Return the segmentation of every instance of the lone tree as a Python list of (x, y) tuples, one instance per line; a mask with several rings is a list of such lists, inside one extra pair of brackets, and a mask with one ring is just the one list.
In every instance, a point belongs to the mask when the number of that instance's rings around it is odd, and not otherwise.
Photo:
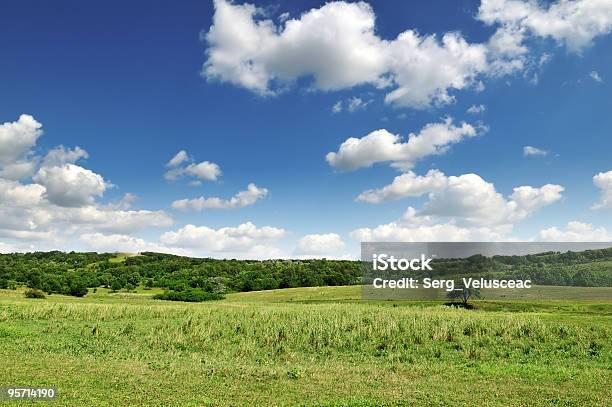
[(469, 288), (464, 286), (463, 282), (462, 281), (457, 287), (457, 284), (455, 290), (451, 291), (447, 294), (447, 298), (452, 299), (460, 299), (464, 307), (467, 306), (468, 302), (470, 298), (481, 298), (481, 294), (480, 289), (476, 288)]

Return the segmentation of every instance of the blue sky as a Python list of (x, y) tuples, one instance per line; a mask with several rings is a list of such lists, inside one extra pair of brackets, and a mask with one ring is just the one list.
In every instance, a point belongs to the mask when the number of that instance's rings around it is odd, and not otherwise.
[[(610, 104), (612, 73), (612, 7), (589, 0), (531, 3), (511, 0), (451, 1), (330, 3), (312, 1), (235, 3), (199, 1), (174, 4), (167, 2), (12, 2), (3, 6), (4, 23), (0, 27), (0, 124), (0, 212), (0, 250), (159, 250), (203, 256), (230, 257), (357, 256), (359, 240), (612, 240), (612, 148)], [(378, 129), (402, 137), (393, 144), (373, 136), (382, 153), (352, 171), (325, 160), (328, 153), (341, 153), (341, 145), (351, 137), (361, 140)], [(394, 152), (430, 123), (458, 129), (464, 121), (474, 132), (435, 144), (436, 153), (411, 152), (408, 166), (397, 168)], [(385, 187), (401, 176), (404, 182), (391, 200), (379, 195), (379, 204), (356, 199), (363, 191)], [(45, 157), (59, 145), (86, 150), (88, 157), (63, 158), (45, 165)], [(190, 158), (176, 167), (184, 174), (173, 181), (165, 178), (168, 160), (183, 149)], [(222, 173), (211, 180), (187, 168), (205, 161), (216, 164)], [(219, 198), (200, 211), (171, 205), (176, 200)], [(228, 203), (252, 182), (261, 194), (252, 200)], [(5, 169), (18, 162), (31, 169), (18, 176)], [(398, 34), (410, 31), (416, 43), (398, 42)], [(511, 197), (514, 187), (532, 187), (523, 197)], [(358, 157), (347, 155), (347, 160), (362, 160), (374, 151), (365, 147)], [(459, 43), (459, 50), (443, 42), (446, 33)], [(137, 197), (130, 203), (117, 204), (127, 193)], [(484, 112), (468, 113), (469, 107), (483, 105)], [(387, 96), (399, 88), (404, 94), (398, 99)], [(536, 154), (524, 155), (526, 146), (537, 147)], [(19, 116), (30, 115), (40, 128)], [(113, 227), (120, 218), (127, 226)], [(506, 40), (495, 44), (496, 35)]]

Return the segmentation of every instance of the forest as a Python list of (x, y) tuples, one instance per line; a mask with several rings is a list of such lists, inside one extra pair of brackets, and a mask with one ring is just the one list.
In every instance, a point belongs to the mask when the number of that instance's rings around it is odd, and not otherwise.
[[(83, 253), (45, 252), (0, 254), (0, 288), (12, 289), (23, 286), (44, 291), (49, 294), (55, 293), (76, 296), (85, 296), (89, 289), (104, 287), (116, 292), (122, 290), (130, 291), (136, 288), (162, 288), (175, 293), (196, 291), (219, 294), (225, 293), (301, 287), (354, 285), (363, 283), (364, 263), (357, 261), (320, 259), (302, 260), (222, 260), (207, 258), (195, 258), (148, 252), (132, 255), (113, 253)], [(435, 259), (429, 276), (447, 276), (455, 278), (470, 276), (511, 279), (531, 279), (534, 284), (589, 287), (612, 286), (612, 248), (577, 252), (552, 252), (522, 256), (498, 256), (488, 257), (477, 255), (461, 259)]]

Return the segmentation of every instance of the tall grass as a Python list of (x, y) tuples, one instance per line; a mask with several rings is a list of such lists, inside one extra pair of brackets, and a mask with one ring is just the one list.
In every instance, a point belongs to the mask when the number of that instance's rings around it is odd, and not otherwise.
[(325, 405), (336, 406), (423, 405), (441, 406), (458, 405), (508, 406), (539, 405), (606, 405), (609, 395), (611, 352), (609, 314), (571, 314), (473, 311), (443, 307), (394, 306), (387, 304), (329, 303), (319, 304), (248, 302), (183, 303), (161, 302), (138, 296), (119, 298), (109, 295), (78, 299), (51, 296), (42, 301), (32, 301), (16, 295), (0, 298), (0, 382), (35, 385), (56, 385), (60, 396), (54, 403), (59, 406), (87, 405), (98, 406), (132, 405), (177, 406)]

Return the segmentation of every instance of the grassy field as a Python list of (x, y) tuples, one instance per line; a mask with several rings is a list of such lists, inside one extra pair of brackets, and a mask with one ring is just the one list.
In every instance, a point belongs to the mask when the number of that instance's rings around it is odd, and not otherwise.
[[(102, 289), (81, 299), (54, 295), (42, 300), (28, 300), (18, 291), (0, 290), (0, 385), (57, 386), (58, 398), (53, 405), (117, 406), (122, 405), (187, 406), (288, 405), (379, 406), (425, 405), (430, 406), (549, 406), (606, 406), (611, 398), (612, 367), (612, 302), (606, 300), (528, 301), (524, 299), (509, 300), (510, 292), (476, 302), (477, 310), (462, 310), (442, 306), (439, 302), (387, 301), (360, 301), (360, 287), (320, 287), (234, 294), (219, 302), (192, 304), (155, 301), (149, 298), (153, 291), (111, 294)], [(579, 298), (601, 293), (565, 291)], [(547, 288), (558, 293), (568, 288)]]

